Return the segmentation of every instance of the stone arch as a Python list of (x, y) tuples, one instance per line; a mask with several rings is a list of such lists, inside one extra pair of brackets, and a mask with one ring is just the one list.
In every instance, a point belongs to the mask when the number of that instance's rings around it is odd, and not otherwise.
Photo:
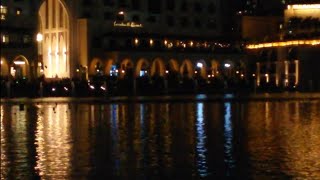
[(191, 61), (188, 59), (187, 59), (183, 61), (180, 67), (180, 74), (183, 76), (187, 75), (187, 77), (192, 78), (194, 71), (193, 65)]
[(136, 76), (139, 76), (141, 70), (143, 70), (143, 69), (147, 71), (147, 73), (149, 73), (148, 71), (150, 66), (149, 62), (146, 60), (148, 59), (142, 58), (138, 60), (136, 66)]
[(120, 77), (123, 77), (128, 71), (132, 71), (134, 66), (133, 62), (132, 61), (132, 60), (127, 58), (127, 59), (122, 60), (120, 66), (119, 70), (120, 69), (121, 70), (120, 75)]
[(211, 60), (211, 75), (216, 76), (219, 74), (219, 62), (216, 60)]
[(30, 78), (30, 69), (29, 62), (26, 57), (22, 55), (19, 55), (15, 57), (12, 62), (12, 67), (14, 67), (14, 71), (16, 72), (11, 72), (11, 69), (10, 72), (14, 77), (23, 77)]
[(101, 59), (97, 58), (93, 58), (93, 59), (90, 63), (89, 69), (88, 71), (89, 75), (94, 75), (98, 73), (102, 73), (99, 71), (103, 71), (104, 67), (104, 65)]
[(9, 74), (9, 65), (7, 61), (4, 57), (1, 57), (1, 62), (0, 67), (1, 65), (0, 74), (2, 76), (8, 76)]
[[(60, 78), (66, 78), (70, 77), (70, 51), (69, 53), (70, 45), (70, 14), (65, 2), (61, 0), (46, 0), (41, 2), (38, 13), (39, 15), (39, 33), (43, 35), (46, 42), (38, 42), (39, 50), (38, 54), (41, 54), (43, 51), (42, 62), (46, 67), (44, 73), (45, 77), (52, 77), (57, 76)], [(45, 52), (49, 52), (46, 55)]]
[[(201, 59), (199, 60), (197, 60), (195, 66), (197, 70), (200, 70), (200, 72), (197, 71), (197, 73), (200, 73), (200, 75), (202, 78), (206, 78), (207, 76), (207, 62), (206, 64), (205, 60)], [(202, 65), (202, 67), (198, 67), (198, 63), (201, 63)]]
[(170, 69), (167, 69), (175, 72), (179, 72), (179, 65), (177, 60), (175, 59), (170, 59), (168, 63), (168, 68)]
[(157, 75), (156, 74), (160, 76), (164, 76), (165, 72), (165, 68), (166, 70), (165, 65), (163, 59), (159, 58), (157, 58), (153, 60), (151, 67), (151, 76)]
[(110, 76), (110, 72), (113, 65), (115, 65), (116, 62), (112, 59), (108, 59), (106, 62), (104, 71), (106, 75)]

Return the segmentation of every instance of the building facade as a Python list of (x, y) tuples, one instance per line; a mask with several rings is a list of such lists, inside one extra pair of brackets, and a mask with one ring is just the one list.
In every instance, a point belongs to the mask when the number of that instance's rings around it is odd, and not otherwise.
[[(5, 49), (1, 53), (1, 75), (10, 75), (16, 78), (15, 69), (23, 69), (19, 76), (38, 77), (43, 75), (47, 78), (69, 78), (77, 76), (87, 78), (98, 74), (105, 75), (118, 75), (125, 74), (127, 69), (133, 69), (137, 77), (143, 72), (164, 75), (169, 69), (186, 74), (191, 77), (196, 73), (195, 68), (201, 63), (203, 77), (207, 76), (207, 69), (216, 68), (217, 64), (221, 64), (239, 59), (237, 55), (233, 56), (232, 45), (228, 42), (222, 40), (226, 36), (224, 24), (229, 20), (225, 18), (223, 10), (228, 6), (222, 0), (164, 0), (160, 1), (146, 0), (72, 0), (68, 1), (62, 0), (23, 1), (10, 0), (1, 2), (1, 28), (1, 46)], [(31, 45), (27, 48), (10, 46), (15, 40), (10, 27), (24, 28), (28, 29), (22, 29), (27, 35), (18, 32), (15, 34), (22, 37), (22, 44), (27, 42)]]

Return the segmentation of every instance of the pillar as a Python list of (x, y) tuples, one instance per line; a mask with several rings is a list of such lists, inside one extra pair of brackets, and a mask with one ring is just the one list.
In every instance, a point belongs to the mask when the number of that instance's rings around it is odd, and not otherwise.
[(284, 65), (285, 75), (284, 86), (287, 87), (289, 82), (289, 61), (284, 61)]
[(256, 82), (257, 86), (260, 86), (260, 80), (261, 76), (260, 71), (260, 64), (258, 61), (256, 64), (257, 67), (256, 72), (257, 77), (256, 75)]
[(299, 82), (299, 60), (296, 60), (294, 61), (295, 65), (295, 86), (297, 86)]

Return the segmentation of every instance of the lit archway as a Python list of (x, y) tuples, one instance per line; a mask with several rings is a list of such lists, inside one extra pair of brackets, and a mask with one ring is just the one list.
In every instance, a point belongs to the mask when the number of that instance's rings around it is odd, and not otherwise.
[(66, 78), (70, 77), (70, 40), (69, 42), (70, 36), (69, 17), (67, 9), (63, 1), (59, 0), (44, 0), (39, 9), (39, 19), (40, 23), (39, 28), (39, 33), (43, 35), (43, 40), (38, 42), (39, 50), (38, 54), (41, 55), (42, 59), (38, 61), (42, 62), (45, 68), (44, 73), (45, 76), (51, 78), (51, 77)]
[(124, 59), (121, 63), (120, 68), (121, 72), (120, 70), (120, 77), (124, 77), (124, 75), (130, 71), (130, 73), (133, 69), (133, 63), (131, 59)]
[(90, 75), (102, 74), (101, 73), (103, 74), (104, 66), (104, 64), (101, 59), (97, 58), (94, 58), (90, 63), (89, 70), (88, 72), (89, 74)]
[[(107, 59), (105, 66), (105, 70), (104, 70), (106, 75), (110, 76), (111, 75), (111, 71), (115, 70), (114, 69), (113, 65), (114, 66), (116, 66), (115, 61), (113, 59), (109, 59), (108, 61)], [(117, 74), (119, 73), (117, 72), (116, 72)], [(114, 71), (113, 73), (115, 73)], [(118, 72), (118, 69), (117, 70)]]
[(169, 68), (168, 66), (169, 70), (168, 68), (169, 71), (179, 72), (179, 66), (178, 61), (174, 59), (170, 59), (168, 63)]
[(1, 65), (0, 74), (0, 75), (4, 77), (9, 75), (9, 67), (8, 63), (5, 58), (1, 57), (1, 62), (0, 67)]
[[(149, 63), (146, 59), (142, 58), (143, 59), (139, 59), (136, 65), (136, 76), (141, 76), (142, 74), (145, 75), (149, 73), (148, 71), (150, 66), (149, 67)], [(143, 74), (142, 72), (143, 70)]]
[(156, 58), (152, 63), (151, 70), (151, 76), (157, 75), (162, 76), (164, 76), (165, 72), (165, 66), (163, 61), (164, 60), (160, 58)]
[(29, 62), (28, 61), (24, 56), (20, 55), (16, 57), (15, 57), (13, 61), (12, 62), (10, 69), (10, 73), (13, 77), (18, 78), (23, 78), (21, 77), (30, 78)]
[(211, 75), (213, 76), (217, 76), (219, 73), (219, 64), (217, 60), (211, 60)]
[(180, 72), (182, 76), (186, 76), (190, 78), (192, 78), (194, 71), (194, 69), (191, 61), (187, 59), (183, 61), (180, 68)]
[(196, 72), (201, 74), (199, 75), (203, 78), (206, 78), (207, 76), (207, 65), (205, 61), (206, 60), (201, 59), (197, 61), (195, 65), (196, 69), (195, 73)]

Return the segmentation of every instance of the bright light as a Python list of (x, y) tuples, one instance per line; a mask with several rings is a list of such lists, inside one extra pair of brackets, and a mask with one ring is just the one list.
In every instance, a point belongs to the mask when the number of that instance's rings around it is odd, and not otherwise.
[(270, 75), (266, 74), (265, 73), (265, 77), (268, 77)]
[(166, 70), (165, 73), (168, 74), (169, 72), (170, 71)]
[(14, 61), (14, 64), (19, 65), (24, 65), (26, 63), (23, 61)]
[(140, 42), (139, 41), (136, 37), (135, 39), (135, 43), (136, 45)]
[(66, 87), (63, 88), (65, 89), (63, 90), (68, 91), (68, 88)]
[(287, 9), (288, 8), (289, 9), (293, 9), (297, 10), (300, 9), (298, 10), (307, 9), (320, 9), (320, 4), (297, 4), (293, 5), (288, 5)]
[(244, 74), (241, 74), (241, 77), (244, 77)]
[(96, 88), (92, 85), (88, 86), (93, 90)]
[(100, 87), (104, 92), (106, 89), (106, 88), (102, 86)]
[(202, 68), (203, 66), (203, 64), (199, 62), (198, 61), (197, 66), (198, 68)]
[(122, 11), (121, 11), (117, 14), (122, 15), (125, 13)]
[(239, 71), (236, 71), (236, 74), (239, 74)]
[(38, 33), (36, 37), (36, 39), (39, 43), (40, 42), (43, 40), (43, 35), (40, 33)]
[(120, 72), (125, 73), (125, 71), (123, 70)]
[(255, 44), (251, 44), (246, 46), (247, 49), (254, 49), (267, 48), (278, 47), (293, 46), (310, 45), (320, 45), (320, 39), (315, 39), (311, 40), (297, 40), (287, 41), (273, 42), (265, 43)]
[(153, 43), (153, 40), (151, 38), (150, 40), (150, 44), (152, 47)]
[(52, 90), (53, 92), (56, 91), (56, 88), (53, 87)]
[(253, 74), (251, 75), (254, 77), (257, 75)]
[(224, 67), (228, 68), (232, 66), (230, 65), (232, 64), (226, 63), (225, 62)]
[(3, 61), (1, 59), (1, 64), (3, 64)]

